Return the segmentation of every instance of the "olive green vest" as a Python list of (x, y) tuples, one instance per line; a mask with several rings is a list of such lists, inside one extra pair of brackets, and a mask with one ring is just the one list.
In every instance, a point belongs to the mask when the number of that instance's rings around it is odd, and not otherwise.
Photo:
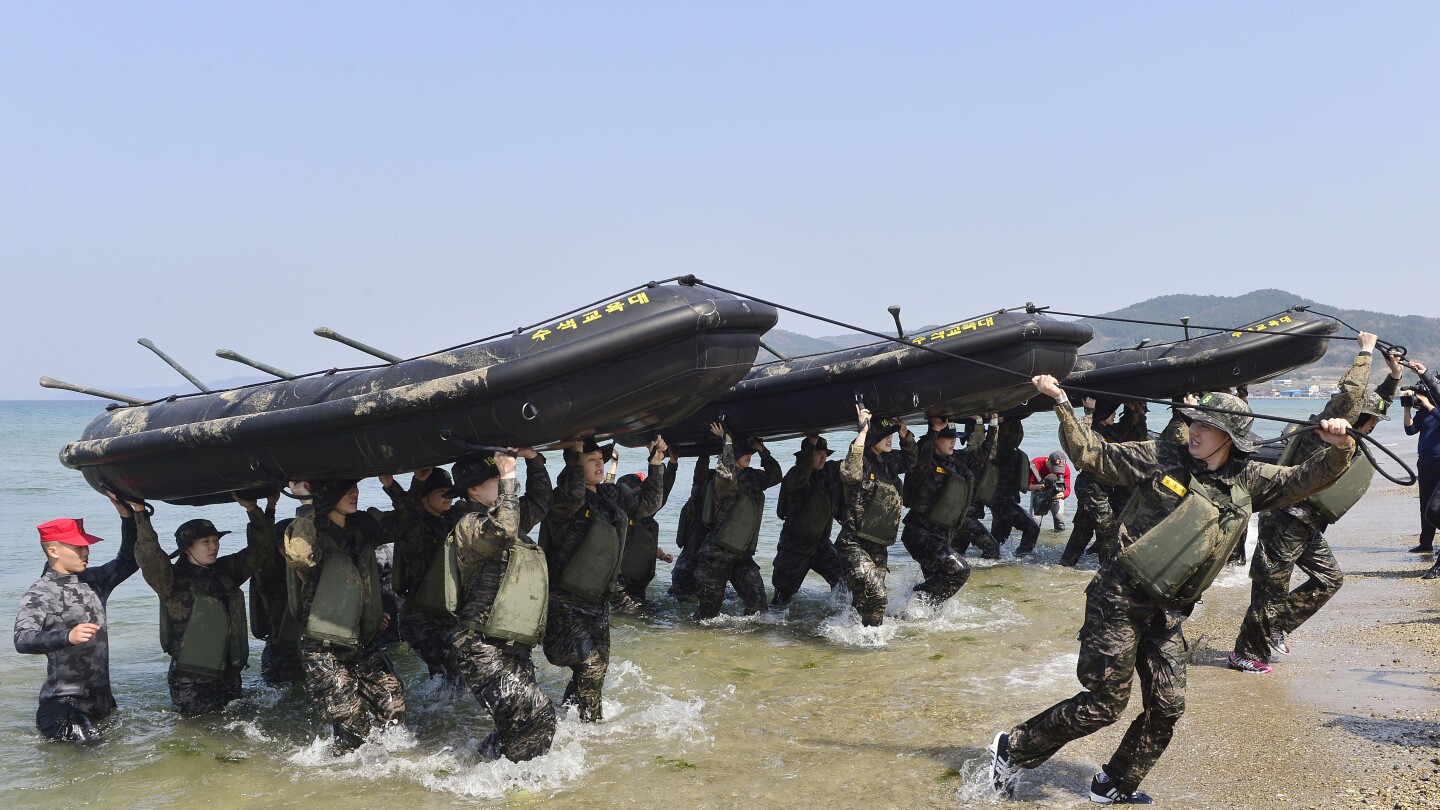
[(988, 506), (994, 502), (997, 492), (1000, 475), (998, 467), (994, 464), (988, 464), (975, 483), (972, 495), (975, 502)]
[(632, 582), (648, 582), (654, 578), (656, 567), (656, 553), (658, 549), (658, 538), (648, 527), (644, 530), (642, 538), (635, 521), (630, 519), (621, 563), (620, 574)]
[[(364, 590), (358, 567), (332, 539), (317, 531), (323, 551), (313, 598), (301, 629), (301, 638), (343, 647), (358, 648), (373, 638), (379, 627), (382, 610), (378, 565), (373, 554), (368, 555), (370, 587), (368, 595)], [(293, 568), (288, 570), (292, 611), (299, 604), (299, 580)]]
[(548, 608), (549, 588), (548, 569), (544, 552), (526, 538), (521, 538), (506, 554), (505, 571), (487, 620), (478, 624), (466, 622), (466, 626), (486, 636), (532, 646), (542, 640)]
[(568, 563), (561, 572), (555, 584), (558, 588), (594, 604), (603, 603), (616, 581), (623, 551), (624, 539), (618, 529), (593, 511), (587, 532)]
[(1169, 489), (1183, 491), (1179, 505), (1139, 538), (1119, 552), (1117, 562), (1137, 585), (1159, 603), (1168, 607), (1186, 607), (1195, 603), (1223, 568), (1236, 544), (1244, 539), (1251, 511), (1249, 494), (1239, 482), (1232, 484), (1229, 503), (1215, 503), (1203, 486), (1186, 486), (1167, 475), (1162, 483)]
[[(855, 531), (856, 535), (865, 540), (887, 546), (895, 544), (901, 517), (899, 506), (900, 496), (898, 489), (894, 485), (874, 479), (873, 474), (871, 478), (874, 485), (870, 499)], [(889, 500), (898, 507), (893, 509), (877, 508), (876, 501), (879, 495), (886, 491), (893, 493), (895, 498)]]
[(712, 530), (712, 538), (719, 547), (735, 554), (750, 555), (754, 553), (758, 545), (758, 538), (763, 512), (763, 496), (757, 498), (740, 493), (736, 498), (725, 520)]
[(973, 480), (971, 476), (951, 471), (937, 464), (936, 472), (944, 475), (945, 479), (929, 508), (921, 515), (927, 523), (950, 532), (958, 527), (967, 514), (972, 496)]
[(445, 619), (454, 620), (460, 602), (461, 584), (454, 539), (448, 536), (435, 551), (423, 577), (415, 588), (408, 604), (414, 609)]
[(170, 654), (177, 669), (192, 674), (214, 678), (221, 676), (229, 669), (244, 669), (248, 663), (248, 646), (244, 599), (239, 589), (225, 577), (220, 580), (227, 590), (226, 601), (192, 590), (192, 608), (183, 638), (177, 649), (174, 642), (174, 628), (163, 601), (160, 606), (160, 638), (162, 649)]
[[(1304, 502), (1313, 507), (1322, 520), (1328, 523), (1335, 523), (1342, 517), (1358, 502), (1368, 489), (1373, 478), (1374, 466), (1364, 454), (1357, 449), (1352, 457), (1351, 465), (1339, 478), (1324, 489), (1308, 497)], [(1285, 447), (1279, 462), (1282, 466), (1292, 466), (1305, 460), (1297, 458), (1300, 442), (1293, 438)]]
[(833, 519), (834, 507), (829, 493), (813, 483), (808, 489), (800, 508), (787, 517), (785, 523), (799, 538), (817, 540), (824, 536)]

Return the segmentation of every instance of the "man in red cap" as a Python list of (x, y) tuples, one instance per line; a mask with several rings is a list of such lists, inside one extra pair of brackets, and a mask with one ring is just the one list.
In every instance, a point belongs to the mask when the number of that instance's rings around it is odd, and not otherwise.
[(23, 654), (45, 654), (48, 660), (48, 675), (41, 689), (36, 725), (49, 739), (88, 742), (100, 739), (95, 724), (111, 714), (116, 707), (109, 679), (106, 603), (113, 590), (138, 569), (133, 555), (137, 532), (133, 509), (110, 496), (122, 520), (122, 542), (115, 560), (94, 568), (88, 567), (89, 546), (103, 539), (85, 532), (81, 519), (61, 518), (38, 525), (41, 545), (48, 561), (43, 574), (22, 597), (15, 621), (14, 640), (16, 651)]

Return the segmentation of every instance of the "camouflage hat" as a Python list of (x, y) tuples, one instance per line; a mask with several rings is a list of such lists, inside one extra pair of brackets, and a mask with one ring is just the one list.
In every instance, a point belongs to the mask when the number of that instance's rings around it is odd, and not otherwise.
[(802, 441), (801, 448), (794, 455), (798, 458), (817, 451), (822, 451), (828, 456), (833, 455), (835, 451), (829, 448), (825, 438), (822, 436), (812, 445), (809, 437)]
[(1383, 399), (1376, 390), (1368, 390), (1362, 399), (1358, 416), (1370, 416), (1379, 421), (1384, 421), (1390, 419), (1387, 412), (1390, 403)]
[(1236, 451), (1244, 453), (1253, 452), (1256, 448), (1250, 432), (1253, 419), (1249, 405), (1243, 400), (1233, 395), (1219, 392), (1207, 392), (1198, 401), (1199, 405), (1244, 413), (1245, 415), (1194, 410), (1188, 408), (1183, 411), (1190, 421), (1202, 423), (1223, 431), (1231, 438)]
[(211, 521), (201, 518), (196, 518), (183, 523), (175, 530), (175, 538), (178, 547), (181, 551), (197, 540), (211, 536), (222, 537), (232, 532), (226, 531), (218, 531)]

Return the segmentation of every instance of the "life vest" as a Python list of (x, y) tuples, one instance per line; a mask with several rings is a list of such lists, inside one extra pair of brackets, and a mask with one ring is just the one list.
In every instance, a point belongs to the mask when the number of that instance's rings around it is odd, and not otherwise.
[[(866, 474), (867, 478), (861, 482), (858, 498), (865, 499), (865, 491), (871, 492), (859, 522), (854, 531), (857, 536), (865, 540), (887, 546), (893, 544), (896, 540), (901, 517), (899, 506), (901, 502), (899, 490), (893, 484), (877, 479), (873, 472)], [(887, 493), (894, 497), (884, 499), (895, 506), (893, 508), (879, 508), (876, 503), (882, 494)]]
[(527, 538), (522, 537), (506, 553), (505, 570), (487, 620), (482, 623), (464, 623), (469, 627), (486, 636), (532, 646), (542, 639), (548, 609), (549, 585), (548, 569), (544, 552)]
[(714, 542), (721, 548), (736, 554), (749, 555), (754, 553), (758, 545), (758, 538), (763, 512), (763, 496), (758, 498), (739, 493), (723, 523), (715, 527), (710, 534)]
[[(368, 559), (370, 586), (368, 595), (363, 589), (358, 566), (332, 539), (317, 529), (323, 554), (310, 608), (301, 627), (301, 638), (344, 647), (357, 648), (373, 638), (379, 627), (381, 612), (380, 576), (377, 563), (372, 553)], [(287, 569), (291, 610), (300, 604), (300, 580), (294, 569)]]
[(798, 510), (793, 508), (785, 519), (785, 525), (794, 535), (807, 540), (818, 540), (825, 535), (833, 519), (834, 508), (830, 494), (812, 481)]
[(618, 575), (624, 544), (624, 538), (620, 530), (587, 507), (585, 516), (590, 519), (586, 535), (579, 544), (575, 552), (557, 578), (556, 587), (592, 603), (599, 604), (605, 600)]
[(244, 669), (248, 663), (248, 644), (244, 598), (239, 589), (226, 577), (218, 577), (227, 594), (224, 600), (195, 590), (192, 583), (192, 608), (183, 638), (177, 648), (171, 618), (163, 602), (160, 606), (160, 638), (162, 649), (169, 654), (179, 670), (192, 674), (214, 678), (221, 676), (228, 670)]
[(630, 520), (621, 562), (620, 574), (632, 582), (648, 582), (654, 578), (656, 569), (656, 553), (658, 549), (658, 536), (654, 522), (638, 525), (634, 519)]
[[(1326, 523), (1335, 523), (1342, 517), (1358, 502), (1368, 489), (1373, 478), (1374, 468), (1366, 455), (1357, 449), (1352, 457), (1350, 466), (1339, 478), (1324, 489), (1308, 497), (1304, 502), (1310, 505)], [(1286, 445), (1278, 463), (1283, 466), (1293, 466), (1305, 460), (1297, 458), (1301, 442), (1293, 437)], [(1288, 434), (1294, 433), (1298, 426), (1291, 425), (1284, 431)], [(1319, 420), (1317, 416), (1312, 415), (1311, 421)]]
[(1182, 496), (1179, 504), (1149, 530), (1118, 553), (1117, 562), (1137, 585), (1160, 604), (1170, 607), (1185, 607), (1195, 603), (1223, 568), (1236, 544), (1243, 539), (1251, 512), (1250, 495), (1238, 481), (1231, 485), (1229, 503), (1214, 501), (1204, 486), (1183, 484), (1167, 474), (1160, 484)]
[(987, 506), (993, 503), (997, 493), (1000, 476), (998, 466), (992, 463), (987, 465), (975, 483), (972, 494), (973, 500)]
[(944, 481), (929, 507), (921, 516), (927, 523), (950, 532), (958, 527), (968, 512), (972, 497), (973, 477), (962, 472), (953, 471), (937, 464), (935, 468), (936, 474), (944, 476)]
[(453, 620), (458, 609), (461, 591), (461, 583), (455, 543), (448, 535), (435, 551), (423, 577), (415, 587), (408, 604), (417, 610), (445, 619)]

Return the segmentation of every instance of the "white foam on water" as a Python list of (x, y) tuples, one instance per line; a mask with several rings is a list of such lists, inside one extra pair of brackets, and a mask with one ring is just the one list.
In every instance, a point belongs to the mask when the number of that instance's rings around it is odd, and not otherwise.
[(958, 782), (954, 797), (961, 807), (970, 807), (979, 804), (997, 805), (1010, 800), (1003, 799), (994, 791), (991, 780), (991, 761), (988, 755), (982, 758), (966, 760), (958, 769)]
[(577, 724), (586, 736), (635, 736), (647, 739), (672, 740), (688, 744), (708, 742), (713, 739), (701, 720), (706, 702), (697, 697), (678, 698), (671, 694), (673, 688), (658, 686), (631, 660), (612, 661), (607, 675), (604, 694), (605, 722), (598, 724)]
[(247, 740), (253, 742), (273, 742), (274, 740), (263, 732), (253, 721), (233, 721), (224, 726), (226, 731), (236, 732), (237, 731)]
[(1001, 681), (1007, 693), (1018, 687), (1030, 688), (1074, 679), (1078, 660), (1078, 653), (1065, 653), (1035, 665), (1019, 668), (985, 679), (991, 681)]
[(712, 618), (700, 620), (699, 624), (703, 627), (720, 628), (731, 627), (780, 626), (786, 623), (788, 616), (788, 608), (776, 611), (764, 610), (758, 613), (747, 615), (721, 614)]
[(1029, 623), (1027, 618), (1008, 600), (996, 600), (988, 604), (979, 604), (966, 600), (966, 592), (962, 589), (957, 596), (947, 600), (937, 608), (933, 603), (917, 594), (910, 597), (899, 617), (901, 627), (910, 632), (952, 634), (962, 632), (985, 631), (1000, 631)]
[(839, 613), (826, 618), (817, 628), (818, 634), (835, 643), (847, 646), (870, 648), (885, 648), (898, 632), (897, 622), (891, 620), (878, 627), (863, 626), (857, 612), (851, 607), (847, 606)]

